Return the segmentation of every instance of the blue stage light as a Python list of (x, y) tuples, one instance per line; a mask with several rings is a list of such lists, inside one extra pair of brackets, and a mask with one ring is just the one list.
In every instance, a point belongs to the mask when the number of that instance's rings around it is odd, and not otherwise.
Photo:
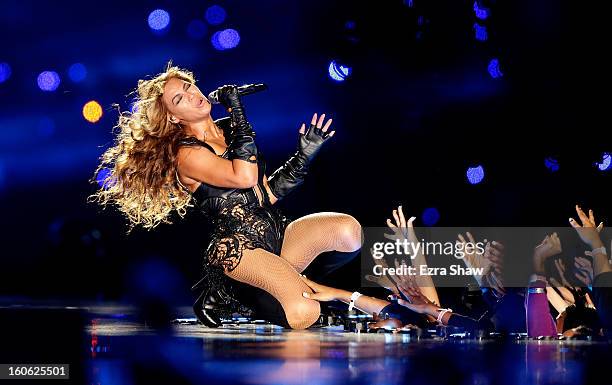
[(240, 40), (240, 36), (237, 30), (231, 29), (227, 29), (220, 32), (218, 36), (218, 40), (223, 49), (230, 49), (235, 48), (239, 44)]
[(597, 162), (596, 165), (600, 171), (609, 171), (611, 168), (612, 160), (612, 156), (610, 153), (606, 152), (602, 154), (602, 160), (601, 162)]
[(499, 64), (499, 60), (495, 58), (489, 62), (488, 67), (488, 71), (491, 77), (494, 78), (499, 78), (503, 76), (503, 74), (500, 69)]
[(227, 29), (222, 31), (218, 31), (213, 34), (211, 38), (211, 42), (214, 48), (218, 50), (225, 50), (235, 48), (239, 44), (240, 40), (240, 35), (236, 30), (232, 29)]
[(213, 5), (206, 10), (205, 17), (208, 23), (212, 25), (219, 25), (225, 21), (227, 15), (225, 9), (218, 5)]
[(430, 207), (432, 208), (427, 208), (423, 211), (422, 216), (422, 221), (425, 226), (433, 226), (438, 222), (440, 218), (440, 214), (438, 210), (434, 207)]
[(559, 170), (559, 163), (557, 159), (551, 157), (547, 157), (544, 161), (546, 168), (550, 170), (551, 172), (555, 172)]
[(475, 34), (475, 39), (479, 41), (487, 41), (488, 37), (488, 34), (486, 26), (482, 26), (477, 23), (474, 23), (474, 26), (473, 26)]
[(148, 19), (148, 23), (150, 28), (156, 31), (164, 30), (169, 25), (170, 21), (170, 16), (168, 12), (162, 9), (156, 9), (149, 14)]
[(87, 71), (85, 66), (81, 63), (73, 63), (69, 68), (69, 69), (68, 73), (71, 80), (75, 82), (79, 82), (85, 79), (87, 74)]
[(188, 36), (194, 39), (201, 39), (206, 35), (207, 29), (206, 25), (203, 21), (196, 19), (197, 20), (193, 20), (188, 24), (187, 31)]
[(475, 15), (478, 19), (485, 20), (489, 17), (490, 13), (490, 12), (489, 8), (484, 7), (479, 4), (477, 0), (474, 3), (474, 9)]
[(52, 71), (43, 71), (38, 75), (37, 82), (39, 88), (44, 91), (55, 91), (58, 87), (61, 81), (59, 76), (56, 72)]
[(4, 62), (3, 62), (1, 63), (0, 64), (0, 83), (2, 83), (9, 79), (12, 73), (11, 68), (8, 63)]
[(404, 4), (408, 7), (411, 8), (415, 5), (414, 4), (413, 0), (404, 0)]
[(480, 164), (479, 166), (473, 167), (468, 168), (466, 174), (467, 179), (470, 184), (477, 184), (481, 182), (484, 178), (484, 170), (483, 168)]
[(218, 38), (221, 32), (222, 31), (216, 31), (211, 37), (211, 43), (213, 47), (217, 50), (222, 50), (224, 49), (221, 45)]
[(345, 28), (348, 30), (354, 30), (356, 27), (356, 22), (352, 20), (350, 20), (345, 22)]
[(97, 173), (96, 177), (96, 181), (101, 188), (107, 189), (107, 188), (112, 186), (113, 182), (113, 179), (107, 180), (107, 179), (111, 174), (111, 170), (108, 168), (103, 168)]
[(350, 67), (344, 66), (339, 64), (334, 60), (332, 60), (329, 65), (328, 70), (330, 78), (335, 81), (340, 82), (344, 81), (351, 74), (352, 70)]

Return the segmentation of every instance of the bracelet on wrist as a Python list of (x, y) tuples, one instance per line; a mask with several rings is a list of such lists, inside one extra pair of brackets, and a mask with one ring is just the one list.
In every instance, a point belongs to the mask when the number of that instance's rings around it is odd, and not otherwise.
[(439, 308), (438, 310), (439, 312), (437, 317), (436, 320), (439, 323), (437, 324), (443, 325), (442, 319), (444, 315), (445, 314), (449, 312), (452, 313), (452, 309), (448, 308), (444, 309), (445, 308)]
[(358, 292), (353, 292), (350, 297), (349, 308), (348, 306), (348, 311), (352, 311), (355, 306), (355, 302), (362, 294)]

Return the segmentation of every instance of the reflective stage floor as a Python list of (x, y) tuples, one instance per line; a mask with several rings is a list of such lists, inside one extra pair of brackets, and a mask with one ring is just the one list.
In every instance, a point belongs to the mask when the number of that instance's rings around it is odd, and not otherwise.
[[(82, 371), (81, 382), (89, 384), (325, 384), (466, 384), (474, 385), (503, 384), (565, 384), (610, 383), (607, 378), (612, 356), (608, 342), (582, 341), (534, 341), (511, 339), (501, 341), (486, 339), (462, 339), (444, 340), (440, 337), (428, 338), (407, 334), (345, 332), (341, 326), (292, 331), (269, 325), (254, 325), (226, 326), (216, 329), (190, 324), (174, 324), (164, 330), (154, 329), (137, 321), (118, 308), (93, 311), (89, 307), (85, 313), (81, 343), (76, 343), (80, 361), (73, 366)], [(47, 358), (64, 350), (71, 350), (77, 339), (59, 336), (66, 321), (50, 324), (40, 323), (33, 339), (21, 343), (16, 339), (13, 344), (40, 342), (40, 347), (49, 351)], [(5, 350), (1, 361), (6, 363), (9, 356)], [(53, 341), (53, 346), (42, 347), (47, 341)]]

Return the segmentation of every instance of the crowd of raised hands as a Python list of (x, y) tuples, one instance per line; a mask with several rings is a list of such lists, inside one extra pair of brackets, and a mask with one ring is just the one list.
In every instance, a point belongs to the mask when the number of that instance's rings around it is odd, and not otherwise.
[[(315, 292), (304, 296), (314, 300), (323, 301), (339, 300), (374, 316), (374, 321), (369, 327), (393, 329), (425, 327), (436, 325), (456, 326), (470, 331), (479, 330), (490, 332), (499, 331), (496, 316), (506, 297), (516, 296), (521, 301), (506, 301), (505, 317), (522, 315), (525, 320), (523, 327), (515, 332), (526, 332), (529, 337), (536, 338), (550, 337), (609, 336), (612, 332), (612, 269), (601, 235), (603, 223), (596, 224), (594, 213), (590, 209), (587, 215), (577, 204), (576, 209), (577, 219), (570, 218), (569, 223), (574, 229), (587, 250), (582, 254), (574, 257), (572, 263), (558, 257), (562, 251), (562, 241), (557, 233), (548, 234), (541, 242), (533, 247), (531, 274), (525, 287), (504, 287), (504, 270), (505, 254), (505, 246), (499, 241), (487, 241), (482, 249), (461, 248), (466, 251), (462, 260), (466, 267), (482, 269), (482, 273), (473, 277), (480, 288), (483, 306), (472, 312), (462, 313), (443, 307), (431, 275), (366, 275), (365, 279), (386, 289), (389, 293), (386, 300), (319, 284), (304, 276), (302, 278)], [(393, 219), (387, 219), (387, 226), (394, 232), (386, 237), (390, 239), (406, 239), (410, 242), (419, 243), (414, 227), (415, 217), (406, 218), (400, 205), (392, 214)], [(420, 248), (411, 258), (411, 266), (427, 266), (427, 257)], [(457, 236), (457, 244), (476, 244), (476, 238), (469, 232)], [(396, 268), (407, 262), (395, 260)], [(388, 267), (383, 258), (375, 262)]]

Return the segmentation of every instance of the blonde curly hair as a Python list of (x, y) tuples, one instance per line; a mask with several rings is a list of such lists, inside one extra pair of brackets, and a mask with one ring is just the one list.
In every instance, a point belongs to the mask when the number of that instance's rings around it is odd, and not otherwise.
[(139, 79), (137, 88), (133, 93), (137, 94), (132, 112), (119, 110), (119, 119), (114, 129), (118, 129), (113, 146), (105, 151), (100, 157), (100, 162), (90, 182), (101, 184), (101, 188), (87, 198), (88, 202), (97, 202), (104, 207), (110, 204), (116, 206), (129, 220), (129, 232), (138, 225), (150, 230), (162, 223), (172, 223), (169, 219), (170, 214), (175, 210), (183, 219), (189, 207), (193, 207), (191, 194), (179, 185), (175, 176), (177, 168), (178, 141), (187, 136), (180, 125), (169, 121), (167, 117), (168, 112), (162, 101), (164, 86), (169, 79), (176, 78), (195, 84), (194, 73), (172, 65), (171, 60), (167, 65), (165, 71), (148, 80)]

